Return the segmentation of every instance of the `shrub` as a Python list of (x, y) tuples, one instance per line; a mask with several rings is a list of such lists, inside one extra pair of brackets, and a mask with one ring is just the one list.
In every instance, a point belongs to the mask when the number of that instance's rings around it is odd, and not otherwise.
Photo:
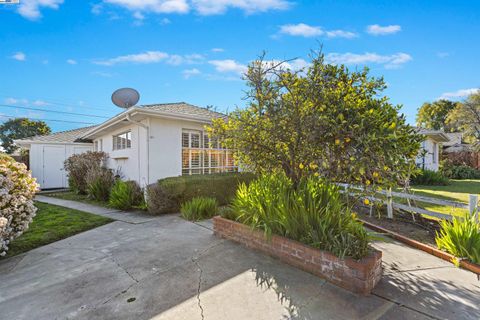
[(453, 179), (480, 179), (480, 170), (464, 165), (445, 165), (445, 166), (442, 170), (442, 171), (446, 177)]
[(180, 210), (182, 217), (188, 220), (193, 221), (197, 221), (210, 218), (216, 215), (218, 211), (218, 202), (215, 198), (205, 197), (196, 197), (182, 204)]
[(124, 181), (117, 179), (110, 192), (109, 205), (114, 208), (122, 210), (129, 210), (137, 206), (140, 206), (143, 200), (143, 195), (142, 190), (138, 184), (134, 181)]
[(196, 197), (211, 197), (216, 199), (219, 205), (224, 205), (230, 202), (234, 196), (238, 185), (243, 182), (247, 183), (253, 179), (255, 175), (248, 173), (223, 173), (221, 174), (182, 176), (162, 179), (155, 184), (149, 186), (147, 190), (148, 191), (147, 202), (148, 211), (153, 214), (157, 214), (177, 212), (180, 210), (180, 205)]
[(323, 250), (329, 251), (341, 258), (347, 256), (357, 259), (367, 255), (369, 238), (361, 223), (357, 221), (351, 210), (343, 201), (338, 187), (315, 177), (305, 178), (301, 180), (296, 188), (290, 179), (282, 174), (265, 175), (247, 185), (241, 183), (232, 204), (232, 211), (227, 211), (229, 216), (235, 216), (235, 220), (252, 227), (263, 230), (268, 237), (275, 234), (289, 238)]
[(5, 255), (8, 248), (8, 244), (14, 239), (21, 235), (28, 227), (36, 213), (36, 209), (33, 202), (33, 198), (38, 187), (38, 185), (24, 164), (18, 163), (11, 159), (1, 157), (0, 162), (0, 256)]
[(87, 194), (87, 183), (86, 178), (88, 171), (92, 168), (96, 168), (100, 167), (105, 164), (107, 158), (107, 154), (103, 152), (92, 152), (88, 152), (79, 154), (75, 154), (68, 158), (64, 163), (64, 167), (66, 172), (68, 176), (69, 185), (72, 190), (80, 194)]
[(0, 160), (4, 159), (13, 161), (14, 159), (9, 155), (5, 153), (0, 152)]
[(108, 201), (110, 194), (112, 188), (114, 183), (114, 177), (113, 173), (110, 169), (103, 167), (95, 167), (88, 168), (85, 179), (87, 186), (87, 193), (88, 197), (94, 200), (101, 201)]
[(443, 173), (439, 171), (425, 170), (421, 170), (420, 172), (412, 177), (411, 178), (411, 184), (414, 185), (441, 185), (445, 186), (450, 184), (449, 179), (442, 174)]
[(480, 264), (480, 224), (474, 215), (467, 214), (464, 219), (456, 218), (452, 221), (442, 220), (440, 224), (441, 226), (440, 232), (436, 234), (436, 241), (438, 248), (443, 249), (459, 258), (467, 258), (475, 263)]

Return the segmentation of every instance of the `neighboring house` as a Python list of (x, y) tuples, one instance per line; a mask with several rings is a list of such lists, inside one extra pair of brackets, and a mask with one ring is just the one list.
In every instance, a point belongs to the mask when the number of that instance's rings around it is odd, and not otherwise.
[(446, 134), (450, 140), (449, 142), (445, 143), (443, 143), (443, 152), (446, 153), (470, 152), (472, 151), (471, 145), (463, 142), (463, 133), (461, 132), (457, 132), (455, 133), (446, 133)]
[(448, 142), (449, 140), (448, 136), (444, 132), (440, 130), (432, 130), (420, 128), (419, 127), (418, 132), (425, 136), (425, 140), (422, 142), (420, 151), (417, 157), (416, 162), (417, 166), (423, 169), (438, 171), (439, 167), (439, 160), (440, 150), (441, 144)]
[[(217, 141), (210, 141), (203, 128), (211, 122), (212, 118), (226, 118), (223, 114), (181, 102), (179, 103), (160, 104), (132, 107), (97, 126), (15, 141), (18, 145), (30, 148), (30, 160), (32, 172), (43, 189), (66, 187), (67, 183), (63, 169), (63, 161), (76, 151), (80, 145), (87, 150), (105, 151), (109, 156), (107, 166), (116, 171), (126, 180), (135, 180), (142, 186), (153, 183), (162, 178), (183, 175), (238, 171), (231, 152), (220, 146)], [(45, 140), (63, 140), (54, 143), (58, 150), (44, 143)], [(55, 175), (56, 183), (51, 182), (50, 175)], [(64, 148), (64, 157), (59, 153), (60, 148)]]

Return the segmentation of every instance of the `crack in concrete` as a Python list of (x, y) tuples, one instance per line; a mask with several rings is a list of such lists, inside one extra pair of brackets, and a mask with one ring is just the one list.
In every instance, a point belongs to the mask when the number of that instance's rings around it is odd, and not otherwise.
[(439, 318), (425, 312), (421, 311), (409, 306), (404, 304), (400, 302), (398, 302), (393, 299), (387, 298), (373, 292), (372, 291), (372, 295), (384, 300), (391, 302), (400, 307), (403, 307), (410, 310), (423, 315), (432, 319), (439, 320), (441, 320), (441, 318)]
[(131, 273), (116, 260), (113, 255), (109, 255), (109, 258), (121, 269), (134, 281), (137, 283), (141, 282), (140, 281), (134, 277)]
[(201, 319), (204, 320), (204, 310), (201, 303), (201, 299), (200, 297), (201, 291), (201, 287), (203, 271), (197, 260), (199, 259), (192, 258), (192, 262), (197, 266), (199, 273), (197, 289), (197, 297), (196, 295), (197, 300), (197, 304), (200, 310)]

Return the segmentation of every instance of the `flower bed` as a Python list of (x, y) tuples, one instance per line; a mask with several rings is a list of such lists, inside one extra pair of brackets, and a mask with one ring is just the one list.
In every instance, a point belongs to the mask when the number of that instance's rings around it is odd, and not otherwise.
[(332, 283), (355, 293), (364, 294), (369, 294), (381, 278), (382, 274), (382, 267), (381, 262), (382, 252), (373, 249), (369, 255), (359, 260), (348, 258), (341, 259), (328, 252), (316, 249), (293, 240), (288, 239), (284, 237), (273, 235), (269, 241), (265, 237), (264, 232), (256, 230), (237, 222), (217, 216), (213, 218), (214, 228), (214, 232), (217, 236), (238, 242), (246, 246), (263, 252), (271, 256), (278, 258), (282, 261), (327, 280)]

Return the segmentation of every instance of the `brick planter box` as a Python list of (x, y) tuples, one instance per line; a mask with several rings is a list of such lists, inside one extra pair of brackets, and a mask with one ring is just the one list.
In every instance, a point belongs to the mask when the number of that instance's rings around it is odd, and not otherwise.
[(366, 295), (370, 293), (382, 276), (381, 251), (376, 250), (372, 250), (370, 255), (359, 260), (355, 260), (351, 258), (341, 259), (328, 252), (319, 250), (290, 239), (284, 237), (273, 235), (269, 242), (265, 237), (263, 231), (253, 230), (250, 227), (237, 222), (217, 216), (213, 218), (214, 230), (215, 235), (238, 242), (246, 246), (260, 251), (274, 257), (278, 258), (282, 261), (325, 279), (329, 282), (355, 293)]

